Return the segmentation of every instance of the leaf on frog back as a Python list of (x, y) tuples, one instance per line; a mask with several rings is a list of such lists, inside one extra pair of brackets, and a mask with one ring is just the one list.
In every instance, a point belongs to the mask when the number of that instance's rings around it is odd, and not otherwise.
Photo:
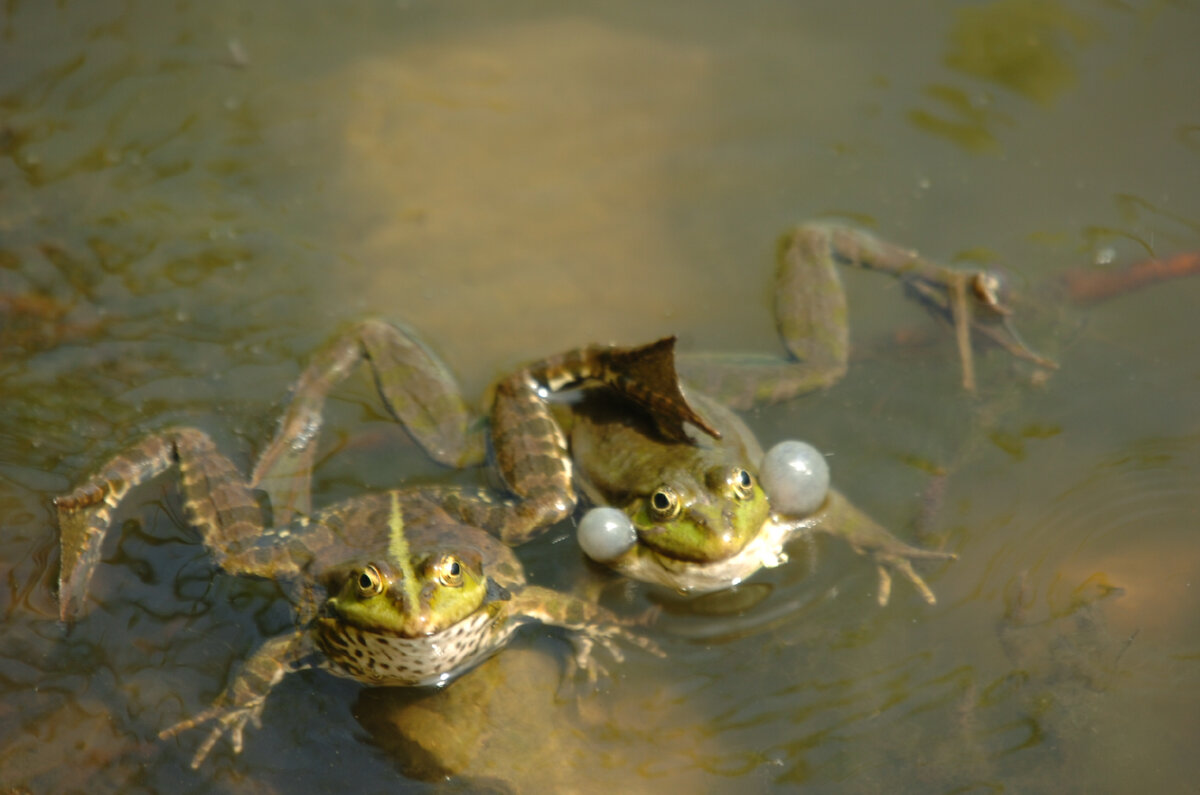
[(611, 382), (613, 386), (649, 410), (661, 432), (673, 440), (685, 441), (689, 439), (684, 429), (684, 423), (690, 423), (714, 438), (720, 438), (720, 433), (689, 404), (682, 391), (675, 366), (675, 336), (670, 336), (649, 344), (632, 348), (613, 349), (606, 354), (606, 365), (613, 377)]

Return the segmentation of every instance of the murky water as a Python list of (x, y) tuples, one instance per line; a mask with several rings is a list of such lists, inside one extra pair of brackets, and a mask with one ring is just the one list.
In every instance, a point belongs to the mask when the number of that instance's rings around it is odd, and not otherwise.
[[(562, 704), (551, 690), (567, 645), (537, 630), (431, 703), (310, 673), (281, 684), (239, 757), (222, 744), (199, 773), (186, 769), (201, 732), (159, 742), (157, 731), (211, 702), (238, 661), (290, 618), (274, 585), (215, 575), (168, 478), (137, 492), (90, 588), (90, 611), (68, 636), (56, 622), (57, 534), (49, 500), (133, 439), (174, 422), (202, 426), (247, 470), (271, 433), (281, 400), (308, 353), (339, 326), (371, 314), (418, 327), (475, 393), (516, 361), (588, 341), (638, 342), (676, 332), (690, 349), (775, 349), (766, 296), (775, 237), (808, 217), (849, 219), (938, 257), (1003, 265), (1044, 309), (1057, 300), (1046, 284), (1067, 267), (1200, 248), (1200, 96), (1194, 89), (1200, 14), (1192, 3), (989, 2), (976, 4), (611, 3), (566, 8), (552, 3), (25, 3), (13, 1), (0, 20), (0, 548), (5, 622), (0, 663), (0, 785), (19, 791), (179, 790), (418, 789), (442, 772), (394, 724), (431, 715), (428, 736), (463, 738), (441, 758), (465, 788), (748, 791), (803, 785), (816, 791), (1180, 791), (1195, 785), (1200, 724), (1200, 550), (1194, 539), (1200, 447), (1194, 312), (1200, 281), (1163, 284), (1085, 311), (1043, 312), (1027, 326), (1032, 343), (1058, 356), (1063, 370), (1034, 388), (994, 352), (982, 361), (980, 397), (963, 395), (951, 344), (883, 276), (848, 274), (857, 357), (838, 387), (750, 418), (764, 440), (801, 435), (831, 452), (835, 478), (853, 499), (902, 536), (959, 552), (956, 564), (925, 569), (941, 601), (931, 609), (899, 582), (890, 607), (877, 608), (872, 568), (835, 541), (757, 578), (766, 597), (737, 617), (666, 612), (655, 633), (669, 660), (633, 653), (600, 695)], [(330, 446), (347, 445), (318, 471), (318, 503), (437, 472), (382, 417), (364, 376), (332, 401)], [(585, 573), (563, 526), (521, 552), (538, 582), (566, 587)], [(654, 595), (639, 586), (607, 594), (618, 610), (639, 610)], [(897, 328), (934, 340), (916, 348), (892, 342)]]

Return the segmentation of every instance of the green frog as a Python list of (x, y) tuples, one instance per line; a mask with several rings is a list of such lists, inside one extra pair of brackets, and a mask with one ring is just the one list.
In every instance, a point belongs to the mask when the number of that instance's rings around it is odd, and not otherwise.
[[(178, 465), (187, 514), (224, 572), (273, 579), (282, 585), (296, 609), (296, 629), (259, 646), (211, 708), (160, 732), (164, 738), (211, 721), (215, 724), (194, 755), (191, 767), (199, 767), (221, 736), (228, 734), (235, 753), (240, 751), (247, 721), (258, 723), (267, 695), (287, 673), (316, 667), (372, 685), (443, 685), (500, 649), (521, 624), (539, 622), (564, 628), (575, 647), (568, 677), (581, 668), (593, 681), (602, 669), (591, 653), (598, 643), (620, 662), (619, 639), (658, 654), (655, 644), (625, 628), (627, 622), (603, 608), (570, 595), (527, 584), (519, 560), (498, 537), (542, 522), (544, 496), (565, 473), (546, 468), (540, 458), (511, 450), (504, 463), (515, 484), (532, 498), (523, 502), (499, 499), (486, 489), (459, 487), (411, 487), (353, 498), (313, 512), (280, 503), (268, 523), (253, 481), (247, 481), (201, 429), (183, 427), (158, 432), (112, 459), (76, 490), (55, 500), (61, 533), (60, 615), (65, 622), (73, 620), (81, 608), (115, 512), (131, 488)], [(515, 373), (496, 402), (513, 424), (538, 426), (545, 409), (541, 391), (555, 388), (550, 376), (583, 382), (596, 377), (636, 397), (661, 415), (666, 428), (694, 419), (678, 393), (637, 382), (637, 363), (649, 356), (647, 373), (656, 378), (664, 365), (673, 378), (668, 348), (643, 351), (592, 348), (553, 358)], [(290, 482), (308, 487), (309, 472)], [(308, 503), (307, 492), (295, 502)]]
[[(855, 229), (810, 223), (791, 232), (781, 242), (775, 295), (778, 328), (792, 358), (699, 355), (679, 358), (687, 393), (678, 386), (671, 356), (645, 357), (624, 369), (644, 390), (620, 389), (577, 377), (573, 368), (543, 368), (535, 394), (586, 386), (584, 399), (565, 406), (540, 405), (536, 418), (511, 416), (509, 394), (529, 376), (520, 373), (498, 384), (490, 416), (490, 439), (499, 470), (511, 491), (508, 509), (536, 519), (503, 528), (502, 538), (517, 544), (573, 512), (580, 489), (597, 505), (614, 508), (596, 520), (586, 514), (578, 536), (588, 556), (630, 577), (697, 594), (736, 585), (760, 569), (786, 562), (785, 544), (796, 537), (817, 531), (837, 535), (874, 561), (880, 577), (879, 603), (889, 602), (893, 571), (908, 579), (928, 603), (936, 602), (932, 591), (912, 566), (912, 560), (952, 560), (952, 553), (919, 549), (904, 543), (853, 506), (839, 491), (822, 487), (823, 457), (798, 459), (785, 450), (766, 474), (774, 487), (765, 491), (759, 475), (764, 453), (751, 432), (731, 409), (781, 401), (837, 382), (846, 371), (849, 347), (845, 297), (836, 265), (854, 265), (895, 274), (932, 310), (948, 319), (956, 331), (966, 388), (974, 389), (972, 333), (1047, 368), (1055, 365), (1029, 349), (1013, 331), (997, 278), (990, 272), (949, 269)], [(435, 460), (454, 467), (483, 463), (488, 449), (483, 424), (466, 403), (447, 368), (410, 332), (371, 320), (338, 337), (317, 354), (300, 379), (275, 439), (260, 461), (254, 480), (272, 495), (272, 502), (303, 513), (323, 403), (329, 390), (363, 360), (371, 366), (383, 403)], [(528, 476), (537, 470), (546, 475), (535, 492)], [(656, 399), (677, 407), (673, 412), (653, 409)], [(668, 351), (672, 339), (641, 350)], [(530, 472), (516, 471), (511, 461), (524, 461)]]

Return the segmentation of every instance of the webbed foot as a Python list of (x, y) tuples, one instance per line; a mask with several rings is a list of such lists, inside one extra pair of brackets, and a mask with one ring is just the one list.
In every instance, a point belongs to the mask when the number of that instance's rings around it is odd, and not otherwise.
[(463, 398), (458, 385), (446, 365), (411, 331), (379, 320), (365, 320), (338, 335), (316, 352), (294, 386), (292, 395), (275, 436), (257, 462), (250, 483), (269, 494), (276, 524), (285, 524), (294, 516), (311, 513), (310, 484), (326, 398), (332, 389), (349, 376), (360, 362), (370, 366), (382, 403), (433, 460), (458, 468), (478, 465), (486, 459), (486, 442), (479, 419)]

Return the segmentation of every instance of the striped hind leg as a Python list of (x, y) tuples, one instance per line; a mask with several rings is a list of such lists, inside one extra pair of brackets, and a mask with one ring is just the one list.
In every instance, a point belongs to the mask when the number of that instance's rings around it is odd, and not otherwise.
[(262, 534), (264, 518), (253, 491), (235, 466), (217, 450), (210, 437), (194, 428), (173, 428), (147, 438), (107, 462), (98, 472), (70, 493), (54, 499), (60, 527), (61, 559), (59, 590), (61, 620), (70, 621), (82, 606), (92, 575), (99, 561), (102, 543), (112, 521), (113, 512), (133, 487), (150, 480), (175, 465), (179, 465), (187, 513), (222, 567), (235, 572), (248, 567), (226, 553), (240, 542)]
[(295, 515), (310, 514), (309, 487), (326, 397), (363, 362), (370, 367), (383, 405), (434, 461), (457, 468), (480, 465), (486, 459), (486, 444), (480, 417), (466, 402), (455, 379), (443, 362), (412, 332), (379, 320), (366, 320), (335, 337), (316, 352), (296, 383), (274, 439), (263, 453), (252, 474), (251, 484), (269, 493), (276, 521), (284, 524)]
[(589, 346), (537, 361), (519, 370), (497, 384), (491, 417), (491, 433), (497, 468), (509, 488), (520, 499), (504, 502), (503, 523), (488, 523), (485, 527), (511, 545), (523, 542), (571, 514), (576, 504), (571, 458), (564, 433), (557, 423), (547, 399), (552, 393), (580, 386), (602, 384), (642, 404), (666, 435), (686, 440), (685, 422), (717, 436), (716, 431), (690, 406), (680, 388), (674, 365), (674, 337), (637, 347)]

